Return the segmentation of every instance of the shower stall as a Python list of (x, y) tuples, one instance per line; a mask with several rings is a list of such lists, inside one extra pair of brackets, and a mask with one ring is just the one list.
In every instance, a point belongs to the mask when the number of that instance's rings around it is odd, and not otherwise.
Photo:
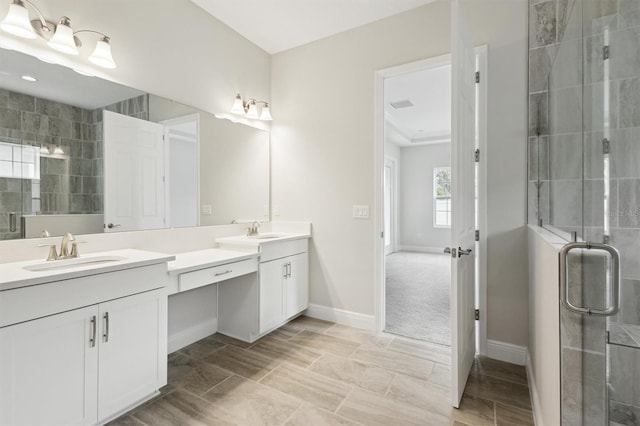
[(566, 244), (560, 253), (560, 283), (558, 308), (560, 312), (560, 410), (563, 425), (640, 425), (640, 0), (553, 0), (557, 41), (550, 49), (551, 66), (544, 90), (534, 96), (535, 127), (529, 138), (529, 222), (546, 228), (565, 240)]

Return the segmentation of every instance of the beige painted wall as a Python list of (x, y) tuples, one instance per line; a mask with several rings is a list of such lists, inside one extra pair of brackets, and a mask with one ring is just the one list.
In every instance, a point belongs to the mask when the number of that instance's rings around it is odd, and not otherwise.
[(528, 297), (526, 215), (526, 199), (527, 71), (527, 24), (528, 2), (524, 0), (467, 0), (466, 10), (470, 12), (468, 18), (475, 45), (488, 44), (487, 154), (487, 214), (487, 335), (488, 339), (527, 347), (528, 313)]
[[(355, 220), (351, 218), (351, 206), (355, 204), (373, 205), (376, 186), (374, 175), (374, 74), (376, 70), (449, 53), (449, 2), (437, 1), (415, 10), (275, 55), (272, 59), (272, 97), (275, 120), (272, 134), (273, 202), (280, 207), (281, 219), (296, 219), (313, 221), (314, 229), (310, 268), (312, 303), (372, 315), (374, 311), (374, 220)], [(527, 298), (527, 266), (525, 221), (526, 141), (526, 20), (527, 2), (523, 0), (488, 0), (469, 5), (473, 13), (470, 23), (476, 44), (489, 44), (488, 169), (488, 334), (490, 339), (526, 346), (528, 329)]]
[[(529, 339), (530, 373), (529, 377), (531, 393), (533, 397), (536, 424), (553, 425), (560, 423), (560, 331), (558, 278), (559, 274), (558, 257), (558, 251), (563, 243), (557, 237), (553, 236), (546, 230), (532, 226), (528, 231), (529, 273), (529, 307), (531, 315), (531, 322), (529, 326)], [(553, 239), (559, 240), (559, 244), (552, 244)]]
[(313, 238), (310, 251), (310, 303), (374, 315), (374, 220), (357, 220), (352, 218), (352, 205), (369, 205), (373, 216), (374, 190), (374, 75), (376, 70), (443, 54), (449, 52), (449, 2), (436, 2), (424, 7), (272, 56), (272, 100), (274, 120), (272, 129), (273, 203), (280, 207), (280, 218), (313, 221)]

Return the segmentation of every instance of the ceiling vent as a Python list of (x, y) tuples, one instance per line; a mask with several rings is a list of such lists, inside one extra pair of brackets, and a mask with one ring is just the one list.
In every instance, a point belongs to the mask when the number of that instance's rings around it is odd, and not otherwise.
[(402, 101), (392, 102), (389, 104), (396, 109), (400, 109), (405, 108), (412, 107), (415, 105), (409, 100), (400, 100)]

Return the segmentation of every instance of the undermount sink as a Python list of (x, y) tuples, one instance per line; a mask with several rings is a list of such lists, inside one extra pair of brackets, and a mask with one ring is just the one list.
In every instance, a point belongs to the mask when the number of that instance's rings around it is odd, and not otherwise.
[(268, 239), (279, 238), (284, 236), (287, 234), (277, 233), (263, 233), (265, 234), (261, 234), (248, 236), (248, 238), (255, 239)]
[(35, 272), (72, 268), (80, 266), (86, 266), (104, 263), (116, 262), (127, 259), (125, 257), (119, 256), (94, 256), (92, 257), (82, 257), (69, 259), (50, 261), (45, 261), (40, 263), (24, 266), (23, 269)]

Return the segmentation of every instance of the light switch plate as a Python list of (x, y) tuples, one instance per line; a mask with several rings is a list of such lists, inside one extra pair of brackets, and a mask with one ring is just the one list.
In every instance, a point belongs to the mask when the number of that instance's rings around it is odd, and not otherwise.
[(354, 205), (353, 208), (353, 215), (352, 213), (353, 218), (358, 219), (368, 219), (369, 217), (369, 206), (367, 205)]
[(201, 208), (201, 214), (206, 215), (211, 215), (212, 213), (212, 206), (210, 205), (202, 205)]

